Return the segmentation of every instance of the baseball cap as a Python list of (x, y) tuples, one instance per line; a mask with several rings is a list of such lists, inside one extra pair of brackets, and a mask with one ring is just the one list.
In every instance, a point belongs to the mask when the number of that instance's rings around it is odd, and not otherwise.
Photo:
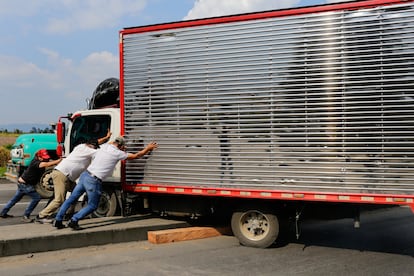
[(125, 145), (125, 141), (123, 137), (122, 136), (118, 136), (120, 137), (115, 138), (115, 142), (120, 146), (124, 146)]
[(50, 157), (47, 150), (45, 149), (40, 149), (37, 153), (37, 157), (39, 158), (46, 159), (50, 159)]

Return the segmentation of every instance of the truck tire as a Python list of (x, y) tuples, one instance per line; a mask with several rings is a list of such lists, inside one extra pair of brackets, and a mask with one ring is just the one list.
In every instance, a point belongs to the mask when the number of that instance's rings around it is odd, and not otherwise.
[(107, 191), (103, 190), (100, 199), (98, 206), (98, 208), (92, 213), (92, 217), (108, 217), (113, 216), (116, 214), (117, 208), (117, 200), (115, 192), (111, 191)]
[(275, 214), (268, 212), (263, 212), (259, 210), (251, 209), (253, 210), (234, 212), (231, 219), (231, 227), (234, 234), (238, 239), (241, 244), (246, 246), (260, 248), (266, 248), (270, 246), (275, 243), (279, 235), (279, 222), (278, 218)]
[(39, 181), (35, 186), (35, 188), (38, 193), (42, 198), (46, 198), (47, 199), (53, 197), (54, 193), (54, 188), (53, 181), (51, 175), (52, 170), (53, 172), (53, 168), (47, 168), (41, 177)]

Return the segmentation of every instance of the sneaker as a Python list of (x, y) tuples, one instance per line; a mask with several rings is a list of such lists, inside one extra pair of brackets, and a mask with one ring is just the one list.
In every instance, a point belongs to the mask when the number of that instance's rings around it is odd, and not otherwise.
[(30, 223), (34, 221), (34, 219), (32, 219), (28, 216), (23, 216), (22, 219), (22, 221), (26, 223)]
[(79, 225), (77, 221), (69, 220), (68, 225), (67, 223), (67, 227), (69, 227), (73, 229), (74, 230), (80, 230), (82, 229)]
[(52, 225), (58, 229), (62, 229), (65, 228), (65, 227), (62, 222), (63, 221), (54, 220)]
[(43, 224), (52, 223), (53, 221), (53, 219), (49, 217), (45, 217), (41, 218), (38, 214), (35, 219), (35, 222), (38, 223)]
[(13, 215), (5, 214), (1, 214), (0, 217), (5, 218), (10, 218), (15, 217)]

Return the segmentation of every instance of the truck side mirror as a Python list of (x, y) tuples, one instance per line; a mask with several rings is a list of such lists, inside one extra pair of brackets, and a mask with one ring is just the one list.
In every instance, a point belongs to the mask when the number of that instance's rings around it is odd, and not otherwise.
[(56, 130), (57, 142), (60, 144), (64, 142), (65, 132), (65, 123), (60, 121), (57, 124)]

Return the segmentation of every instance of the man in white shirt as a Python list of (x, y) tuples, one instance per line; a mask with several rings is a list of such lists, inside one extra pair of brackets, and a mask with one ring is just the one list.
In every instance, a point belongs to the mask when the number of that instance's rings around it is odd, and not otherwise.
[(88, 167), (91, 161), (94, 156), (99, 145), (107, 141), (111, 137), (111, 133), (108, 129), (107, 136), (97, 139), (91, 139), (85, 143), (77, 145), (72, 152), (55, 167), (51, 174), (54, 186), (54, 198), (44, 209), (40, 211), (36, 218), (36, 222), (41, 223), (52, 223), (53, 221), (52, 215), (56, 212), (65, 200), (67, 191), (71, 191), (76, 184), (75, 182), (83, 171)]
[(123, 137), (118, 137), (113, 141), (101, 146), (97, 151), (94, 158), (88, 168), (81, 175), (78, 183), (69, 198), (64, 202), (57, 215), (53, 225), (60, 230), (65, 227), (62, 222), (67, 209), (75, 202), (76, 202), (81, 195), (86, 192), (88, 199), (87, 205), (72, 216), (68, 223), (68, 227), (78, 231), (80, 228), (78, 221), (90, 214), (97, 209), (99, 202), (102, 189), (102, 180), (111, 175), (112, 172), (117, 163), (122, 160), (130, 160), (139, 158), (149, 153), (158, 147), (157, 142), (151, 142), (142, 150), (134, 154), (125, 152), (125, 142)]

